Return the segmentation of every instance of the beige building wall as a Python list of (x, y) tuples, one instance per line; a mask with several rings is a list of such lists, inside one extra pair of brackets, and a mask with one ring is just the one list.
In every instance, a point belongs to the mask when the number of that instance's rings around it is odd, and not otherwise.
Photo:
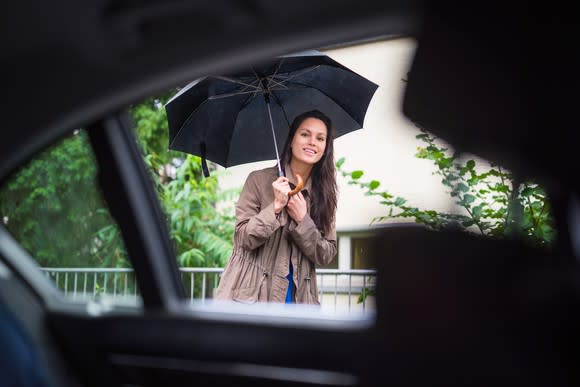
[[(408, 199), (409, 203), (417, 207), (449, 211), (451, 202), (439, 177), (432, 175), (434, 168), (430, 161), (415, 158), (416, 149), (421, 143), (414, 137), (419, 133), (416, 127), (401, 114), (402, 97), (405, 85), (404, 81), (415, 49), (415, 41), (409, 38), (374, 42), (328, 50), (324, 52), (337, 61), (379, 85), (367, 113), (363, 129), (345, 135), (335, 140), (335, 159), (345, 157), (344, 170), (364, 170), (363, 180), (377, 180), (381, 182), (381, 188), (386, 189), (395, 195)], [(348, 185), (346, 180), (340, 176), (338, 183), (340, 192), (337, 216), (337, 230), (359, 229), (368, 227), (374, 217), (384, 215), (385, 211), (376, 198), (364, 196), (359, 188)], [(227, 169), (220, 168), (218, 173), (220, 184), (224, 189), (241, 187), (250, 171), (275, 165), (274, 160), (232, 167)]]

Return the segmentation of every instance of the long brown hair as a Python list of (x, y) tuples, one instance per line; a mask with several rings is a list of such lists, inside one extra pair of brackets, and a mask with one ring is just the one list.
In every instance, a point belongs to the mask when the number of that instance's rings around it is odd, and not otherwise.
[(311, 197), (311, 208), (310, 215), (319, 230), (326, 234), (331, 230), (334, 223), (337, 205), (337, 190), (333, 143), (334, 136), (332, 122), (330, 118), (323, 113), (317, 110), (311, 110), (303, 113), (297, 116), (292, 123), (282, 152), (281, 161), (282, 167), (290, 163), (292, 155), (291, 148), (292, 141), (297, 130), (304, 120), (308, 118), (315, 118), (320, 120), (325, 124), (327, 131), (326, 140), (326, 144), (323, 156), (313, 167), (311, 175), (313, 190), (309, 193)]

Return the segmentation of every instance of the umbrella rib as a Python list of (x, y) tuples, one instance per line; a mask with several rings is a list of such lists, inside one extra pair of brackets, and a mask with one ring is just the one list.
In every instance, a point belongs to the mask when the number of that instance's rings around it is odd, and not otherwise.
[(257, 82), (258, 86), (254, 92), (253, 98), (254, 97), (261, 91), (264, 92), (266, 92), (266, 91), (262, 82), (260, 76), (256, 71), (254, 67), (252, 67), (252, 71), (255, 77), (255, 81)]
[[(278, 86), (282, 87), (286, 87), (285, 86), (283, 82), (279, 82), (275, 80), (272, 78), (270, 78), (269, 81), (269, 83), (272, 83), (274, 87)], [(272, 88), (270, 88), (270, 90), (275, 90)]]
[(277, 75), (280, 69), (283, 62), (284, 62), (285, 58), (282, 58), (278, 63), (276, 69), (272, 75), (268, 77), (268, 86), (270, 82), (274, 80), (274, 79)]
[(286, 78), (281, 78), (283, 76), (275, 75), (277, 74), (272, 75), (272, 78), (276, 77), (280, 77), (281, 79), (282, 82), (287, 82), (293, 79), (294, 78), (314, 70), (315, 70), (322, 66), (320, 65), (316, 65), (316, 66), (305, 69), (297, 73), (291, 75)]
[(262, 90), (253, 90), (251, 91), (242, 91), (229, 93), (214, 95), (208, 97), (209, 100), (219, 99), (224, 98), (241, 95), (250, 94), (255, 94), (260, 92)]
[(282, 91), (297, 90), (301, 90), (311, 88), (309, 87), (291, 87), (284, 85), (280, 85), (280, 87), (278, 88), (273, 88), (269, 90), (274, 91)]
[(218, 79), (233, 83), (245, 86), (250, 88), (259, 90), (261, 88), (258, 86), (254, 85), (244, 82), (231, 78), (217, 75), (218, 76), (212, 76)]

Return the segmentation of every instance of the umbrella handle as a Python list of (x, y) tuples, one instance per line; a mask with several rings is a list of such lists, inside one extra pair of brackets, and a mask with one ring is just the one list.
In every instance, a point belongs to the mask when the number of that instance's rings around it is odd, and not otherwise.
[(297, 183), (295, 187), (292, 191), (288, 192), (288, 197), (290, 197), (296, 194), (300, 191), (301, 191), (304, 186), (304, 183), (302, 178), (299, 174), (295, 174), (296, 180), (297, 178)]

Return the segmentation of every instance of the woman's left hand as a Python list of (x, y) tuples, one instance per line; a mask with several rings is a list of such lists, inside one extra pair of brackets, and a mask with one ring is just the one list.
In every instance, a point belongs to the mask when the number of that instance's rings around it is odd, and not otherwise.
[(295, 195), (290, 198), (287, 205), (287, 211), (291, 218), (295, 220), (298, 224), (301, 222), (307, 213), (307, 203), (301, 191)]

